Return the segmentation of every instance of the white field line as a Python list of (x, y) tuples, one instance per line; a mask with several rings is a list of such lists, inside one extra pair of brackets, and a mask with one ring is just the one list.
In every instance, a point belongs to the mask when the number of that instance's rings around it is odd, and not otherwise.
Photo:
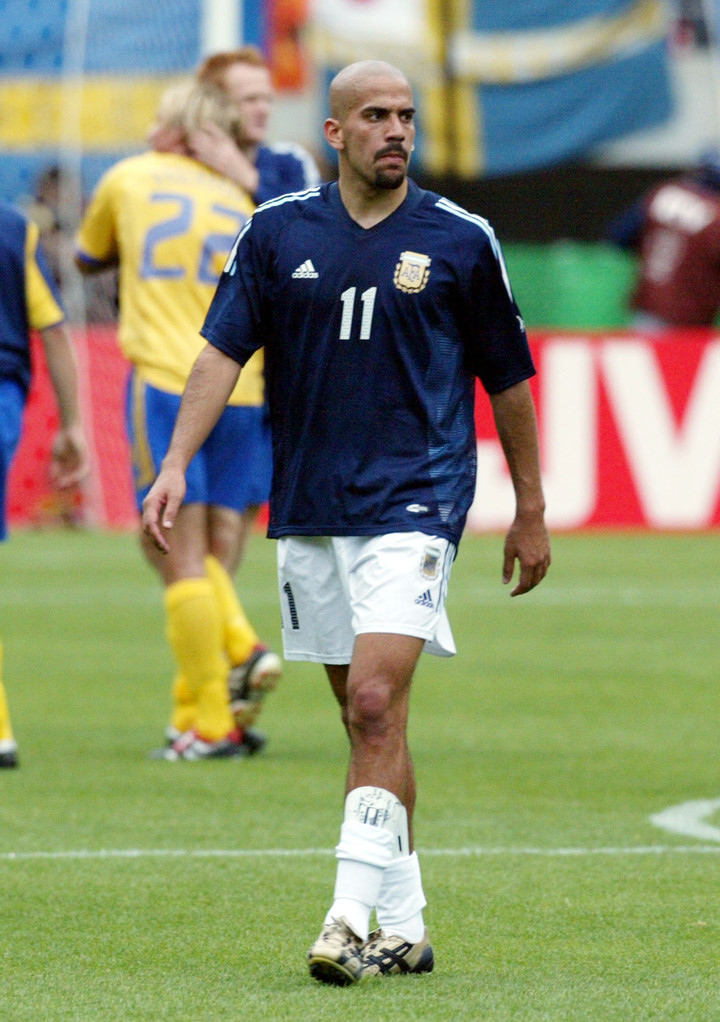
[[(19, 862), (31, 860), (72, 860), (178, 858), (198, 859), (205, 858), (292, 858), (329, 857), (335, 855), (332, 849), (117, 849), (10, 852), (0, 853), (0, 862)], [(485, 857), (523, 857), (564, 858), (598, 856), (616, 857), (623, 856), (653, 856), (695, 854), (720, 854), (720, 843), (711, 845), (699, 845), (683, 846), (661, 845), (587, 848), (475, 847), (452, 849), (417, 849), (420, 858), (435, 857), (460, 858)]]
[[(689, 801), (669, 808), (651, 816), (650, 821), (656, 826), (671, 832), (716, 843), (708, 845), (651, 845), (643, 846), (538, 848), (534, 847), (469, 847), (453, 849), (419, 849), (418, 854), (423, 857), (467, 858), (472, 857), (524, 857), (562, 858), (600, 856), (617, 857), (621, 856), (691, 854), (720, 854), (720, 828), (703, 821), (720, 810), (720, 798)], [(277, 849), (88, 849), (55, 851), (0, 852), (0, 861), (120, 859), (163, 858), (302, 858), (334, 855), (333, 849), (312, 848), (304, 849)]]

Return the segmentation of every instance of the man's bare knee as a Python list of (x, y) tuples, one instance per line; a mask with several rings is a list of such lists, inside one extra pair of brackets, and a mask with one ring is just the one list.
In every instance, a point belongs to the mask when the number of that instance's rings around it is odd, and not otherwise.
[(393, 729), (402, 728), (404, 713), (396, 694), (389, 683), (379, 680), (370, 680), (361, 684), (350, 692), (348, 711), (348, 720), (350, 727), (362, 733), (369, 738), (381, 738)]

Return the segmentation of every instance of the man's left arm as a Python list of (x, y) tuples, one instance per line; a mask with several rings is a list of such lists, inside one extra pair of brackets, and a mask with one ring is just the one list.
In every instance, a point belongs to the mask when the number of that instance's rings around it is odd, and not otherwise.
[(528, 382), (523, 381), (490, 396), (496, 427), (512, 479), (516, 501), (515, 517), (506, 537), (504, 549), (503, 583), (511, 582), (516, 558), (520, 565), (520, 579), (510, 595), (515, 596), (528, 592), (542, 581), (550, 565), (550, 543), (544, 519), (545, 503), (541, 481), (538, 432), (534, 404)]

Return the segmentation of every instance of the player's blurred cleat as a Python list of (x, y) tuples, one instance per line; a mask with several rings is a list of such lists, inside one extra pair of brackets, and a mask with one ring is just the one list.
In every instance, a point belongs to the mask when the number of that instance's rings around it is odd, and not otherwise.
[(182, 734), (174, 741), (162, 749), (156, 750), (151, 753), (151, 758), (162, 759), (168, 761), (198, 761), (205, 760), (239, 758), (249, 755), (248, 749), (242, 744), (242, 734), (238, 731), (233, 731), (228, 735), (216, 741), (207, 741), (191, 730)]
[(266, 745), (268, 740), (265, 734), (253, 728), (246, 727), (242, 729), (241, 738), (241, 744), (246, 750), (247, 756), (253, 756), (261, 752)]
[(279, 656), (267, 647), (258, 644), (245, 662), (230, 669), (228, 681), (231, 711), (238, 727), (245, 728), (253, 724), (259, 714), (262, 702), (266, 694), (274, 689), (282, 673), (282, 663)]
[[(262, 751), (267, 744), (268, 739), (266, 735), (254, 728), (246, 728), (232, 733), (236, 739), (239, 734), (239, 743), (243, 750), (237, 755), (253, 756)], [(187, 734), (192, 734), (192, 732), (185, 733), (170, 725), (165, 730), (166, 744), (164, 748), (151, 751), (150, 758), (159, 759), (173, 758), (167, 755), (168, 750), (172, 747)]]
[(351, 929), (344, 917), (325, 924), (317, 940), (308, 951), (308, 963), (311, 976), (320, 982), (338, 986), (346, 986), (359, 981), (363, 972), (363, 964), (361, 955), (362, 941)]
[(13, 768), (19, 766), (18, 751), (16, 742), (12, 739), (0, 740), (0, 768)]
[(422, 940), (413, 944), (401, 937), (385, 935), (382, 930), (375, 930), (369, 937), (362, 949), (363, 977), (381, 976), (395, 974), (415, 974), (432, 972), (434, 965), (434, 954), (429, 942), (427, 928)]
[(170, 746), (180, 738), (185, 733), (171, 725), (167, 725), (165, 732), (166, 745)]

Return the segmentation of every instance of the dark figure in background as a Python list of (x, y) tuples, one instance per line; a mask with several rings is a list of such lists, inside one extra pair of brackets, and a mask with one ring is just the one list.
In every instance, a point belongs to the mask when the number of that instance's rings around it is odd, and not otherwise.
[(113, 268), (79, 282), (75, 274), (73, 238), (85, 204), (83, 197), (75, 199), (76, 182), (67, 176), (58, 164), (51, 164), (36, 178), (33, 199), (25, 205), (25, 213), (39, 227), (41, 243), (54, 278), (59, 288), (69, 321), (76, 323), (114, 323), (118, 316), (118, 288), (117, 273)]
[(632, 324), (639, 329), (659, 331), (675, 327), (711, 327), (720, 309), (720, 148), (704, 152), (695, 169), (686, 175), (671, 179), (653, 189), (610, 225), (607, 234), (608, 241), (638, 254), (638, 274), (629, 302), (634, 315)]

